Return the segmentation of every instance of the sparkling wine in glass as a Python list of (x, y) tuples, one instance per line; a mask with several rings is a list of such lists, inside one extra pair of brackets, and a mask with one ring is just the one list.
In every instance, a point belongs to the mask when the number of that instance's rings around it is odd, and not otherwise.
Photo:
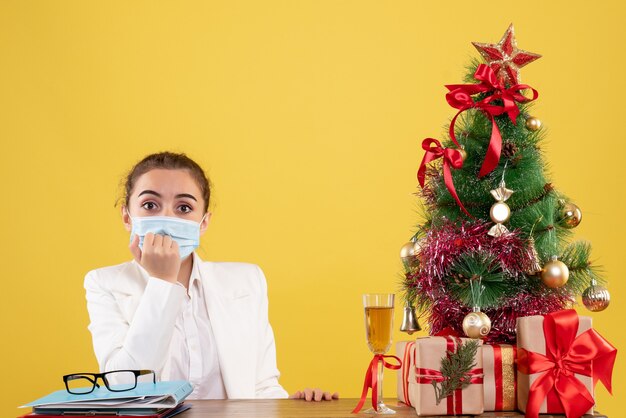
[[(375, 354), (384, 354), (390, 349), (392, 342), (392, 338), (394, 306), (394, 294), (364, 294), (363, 300), (365, 311), (365, 323), (366, 335), (369, 349)], [(389, 408), (384, 404), (382, 391), (383, 373), (384, 368), (382, 358), (378, 366), (377, 402), (376, 409), (372, 408), (368, 409), (365, 413), (376, 414), (395, 414), (395, 411)]]

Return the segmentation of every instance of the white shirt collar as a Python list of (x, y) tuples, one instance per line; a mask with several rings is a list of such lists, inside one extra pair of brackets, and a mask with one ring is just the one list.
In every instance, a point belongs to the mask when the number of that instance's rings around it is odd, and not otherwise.
[(192, 260), (192, 269), (189, 282), (189, 287), (190, 289), (196, 282), (198, 287), (198, 291), (202, 289), (202, 283), (200, 270), (199, 266), (202, 261), (194, 251), (192, 254), (193, 259)]

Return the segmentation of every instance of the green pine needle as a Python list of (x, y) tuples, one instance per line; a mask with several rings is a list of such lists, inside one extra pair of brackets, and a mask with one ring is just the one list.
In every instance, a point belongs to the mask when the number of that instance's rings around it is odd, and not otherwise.
[(476, 365), (475, 360), (480, 341), (472, 339), (460, 344), (455, 353), (448, 351), (446, 355), (442, 358), (440, 371), (445, 379), (441, 382), (432, 382), (435, 392), (437, 406), (444, 399), (452, 394), (457, 390), (466, 388), (470, 383), (471, 377), (469, 373)]
[[(511, 290), (511, 285), (507, 282), (507, 278), (499, 263), (495, 257), (486, 253), (480, 252), (468, 253), (463, 254), (450, 266), (450, 271), (447, 278), (448, 282), (448, 289), (452, 297), (460, 301), (467, 306), (485, 308), (497, 306), (499, 301), (502, 296)], [(476, 290), (479, 286), (482, 287), (482, 291), (478, 292)]]
[(584, 241), (578, 241), (572, 243), (566, 247), (559, 259), (569, 267), (569, 279), (566, 285), (567, 289), (576, 294), (581, 294), (590, 284), (593, 279), (600, 284), (605, 283), (601, 276), (602, 268), (598, 266), (594, 266), (592, 262), (589, 260), (591, 252), (591, 244)]

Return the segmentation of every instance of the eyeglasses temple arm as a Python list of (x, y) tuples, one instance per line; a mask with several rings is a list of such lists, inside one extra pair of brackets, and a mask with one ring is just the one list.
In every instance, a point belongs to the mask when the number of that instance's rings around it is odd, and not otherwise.
[(140, 375), (152, 374), (153, 376), (153, 383), (156, 384), (156, 375), (154, 371), (152, 370), (139, 370), (139, 375), (142, 376)]

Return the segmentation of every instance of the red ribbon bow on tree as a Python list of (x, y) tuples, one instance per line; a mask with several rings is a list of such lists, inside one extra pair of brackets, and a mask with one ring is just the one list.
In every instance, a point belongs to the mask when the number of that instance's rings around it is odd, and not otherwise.
[[(487, 152), (479, 173), (479, 178), (487, 175), (497, 167), (501, 155), (502, 141), (500, 131), (495, 120), (495, 116), (506, 113), (515, 125), (520, 112), (517, 103), (525, 103), (535, 100), (538, 96), (538, 92), (526, 84), (516, 84), (507, 89), (497, 78), (492, 68), (485, 64), (480, 64), (473, 77), (481, 83), (477, 84), (446, 85), (449, 91), (446, 95), (446, 99), (451, 106), (459, 110), (452, 120), (449, 129), (450, 138), (459, 148), (461, 147), (456, 138), (454, 131), (456, 120), (461, 113), (469, 109), (474, 108), (481, 110), (491, 120), (492, 126), (491, 138)], [(476, 103), (471, 95), (494, 92)], [(531, 89), (534, 97), (529, 98), (520, 93), (525, 89)], [(500, 99), (502, 103), (493, 103)]]
[(433, 138), (425, 138), (422, 143), (422, 147), (426, 152), (423, 158), (419, 169), (417, 175), (420, 186), (423, 188), (425, 183), (426, 167), (428, 163), (439, 158), (443, 158), (443, 170), (445, 183), (450, 193), (464, 213), (473, 218), (465, 208), (458, 196), (455, 189), (453, 181), (450, 167), (457, 169), (463, 168), (463, 160), (460, 150), (449, 148), (443, 148), (440, 142)]
[[(359, 403), (351, 413), (358, 413), (362, 408), (365, 402), (369, 388), (372, 388), (372, 405), (375, 411), (377, 410), (378, 400), (378, 372), (379, 362), (384, 367), (394, 370), (400, 369), (402, 365), (402, 361), (398, 357), (391, 355), (376, 354), (371, 361), (365, 376), (365, 379), (361, 397)], [(383, 360), (386, 358), (393, 358), (398, 361), (399, 364), (395, 365)]]
[(529, 375), (540, 373), (530, 388), (525, 418), (537, 418), (543, 400), (547, 398), (549, 412), (564, 412), (568, 418), (580, 417), (595, 404), (594, 399), (588, 390), (574, 374), (592, 376), (594, 386), (599, 379), (611, 393), (612, 370), (618, 350), (594, 330), (590, 329), (576, 336), (579, 321), (576, 312), (570, 309), (552, 313), (545, 316), (543, 324), (546, 346), (546, 355), (519, 349), (518, 371)]

